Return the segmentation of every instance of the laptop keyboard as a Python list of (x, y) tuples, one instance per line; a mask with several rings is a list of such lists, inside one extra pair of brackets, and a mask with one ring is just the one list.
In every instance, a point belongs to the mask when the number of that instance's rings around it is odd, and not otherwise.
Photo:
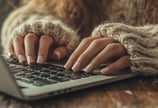
[(56, 84), (56, 83), (68, 81), (73, 80), (84, 78), (91, 76), (98, 75), (96, 74), (92, 74), (83, 72), (83, 71), (76, 73), (75, 73), (70, 70), (66, 70), (62, 67), (56, 66), (57, 65), (45, 64), (41, 65), (37, 64), (33, 65), (21, 64), (18, 63), (17, 59), (12, 59), (14, 60), (7, 60), (8, 67), (11, 69), (14, 75), (16, 80), (19, 80), (24, 82), (29, 83), (36, 86), (42, 86), (52, 84)]

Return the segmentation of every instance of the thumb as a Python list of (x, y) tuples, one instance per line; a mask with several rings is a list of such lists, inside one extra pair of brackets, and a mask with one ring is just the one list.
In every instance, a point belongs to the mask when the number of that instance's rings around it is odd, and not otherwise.
[(56, 60), (60, 60), (67, 56), (68, 54), (68, 52), (66, 48), (67, 47), (61, 46), (59, 47), (58, 47), (54, 50), (53, 51), (50, 55), (51, 58)]

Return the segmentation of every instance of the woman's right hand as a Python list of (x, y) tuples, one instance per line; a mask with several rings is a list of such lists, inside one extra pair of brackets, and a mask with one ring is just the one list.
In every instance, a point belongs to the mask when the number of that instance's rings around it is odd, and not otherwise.
[(26, 63), (31, 64), (37, 63), (42, 64), (46, 62), (47, 58), (51, 58), (53, 59), (60, 60), (68, 55), (68, 52), (65, 46), (56, 46), (53, 38), (52, 37), (47, 35), (37, 36), (36, 35), (32, 33), (29, 33), (25, 36), (16, 36), (11, 39), (7, 47), (9, 57), (11, 58), (15, 55), (18, 59), (20, 63), (28, 62)]

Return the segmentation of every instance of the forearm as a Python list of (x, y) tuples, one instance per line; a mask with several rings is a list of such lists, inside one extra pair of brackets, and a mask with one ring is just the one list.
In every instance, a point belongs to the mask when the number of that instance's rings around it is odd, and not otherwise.
[(134, 27), (118, 23), (112, 23), (110, 24), (103, 24), (99, 26), (93, 31), (92, 35), (94, 36), (98, 35), (105, 36), (109, 37), (121, 43), (125, 48), (127, 52), (130, 56), (131, 64), (131, 68), (132, 72), (134, 72), (146, 74), (158, 74), (158, 26), (154, 25), (147, 26), (141, 27)]

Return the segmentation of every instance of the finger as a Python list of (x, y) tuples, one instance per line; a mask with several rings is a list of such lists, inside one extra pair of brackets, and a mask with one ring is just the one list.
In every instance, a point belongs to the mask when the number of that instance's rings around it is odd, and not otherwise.
[(37, 59), (37, 63), (41, 64), (45, 63), (46, 60), (48, 56), (48, 51), (50, 47), (53, 43), (53, 38), (49, 36), (45, 35), (41, 36), (39, 43), (38, 55)]
[(73, 68), (72, 67), (74, 63), (75, 63), (77, 59), (87, 48), (94, 39), (101, 38), (99, 37), (88, 37), (84, 39), (83, 38), (83, 42), (82, 40), (80, 44), (77, 48), (71, 55), (64, 67), (67, 69)]
[(88, 64), (89, 64), (89, 63), (100, 51), (104, 49), (104, 47), (110, 43), (111, 43), (114, 41), (108, 38), (99, 38), (101, 39), (97, 39), (93, 41), (92, 42), (86, 50), (82, 53), (73, 66), (72, 69), (74, 72), (80, 71), (82, 68)]
[(118, 71), (119, 70), (124, 69), (122, 68), (126, 68), (130, 66), (130, 61), (129, 56), (124, 56), (122, 57), (115, 62), (106, 67), (101, 70), (101, 73), (104, 74), (112, 74)]
[(50, 57), (56, 60), (59, 60), (67, 56), (68, 55), (68, 51), (67, 51), (66, 47), (61, 46), (61, 47), (56, 48), (52, 53), (51, 55), (50, 53)]
[(108, 45), (106, 45), (108, 46), (104, 48), (91, 62), (85, 69), (86, 72), (91, 72), (95, 69), (101, 64), (104, 62), (106, 62), (113, 57), (116, 57), (116, 54), (118, 56), (122, 56), (126, 54), (125, 51), (124, 47), (119, 43), (112, 43)]
[(39, 38), (35, 35), (31, 33), (30, 33), (26, 35), (24, 41), (25, 46), (24, 44), (25, 48), (25, 53), (27, 60), (28, 64), (33, 64), (35, 61), (35, 51), (36, 43), (38, 39)]
[(24, 38), (21, 36), (16, 36), (13, 40), (13, 45), (16, 56), (18, 59), (20, 63), (22, 63), (26, 62), (26, 60), (24, 50)]
[(13, 58), (14, 56), (14, 51), (13, 42), (11, 40), (8, 45), (8, 50), (7, 48), (8, 52), (8, 56), (9, 58)]

